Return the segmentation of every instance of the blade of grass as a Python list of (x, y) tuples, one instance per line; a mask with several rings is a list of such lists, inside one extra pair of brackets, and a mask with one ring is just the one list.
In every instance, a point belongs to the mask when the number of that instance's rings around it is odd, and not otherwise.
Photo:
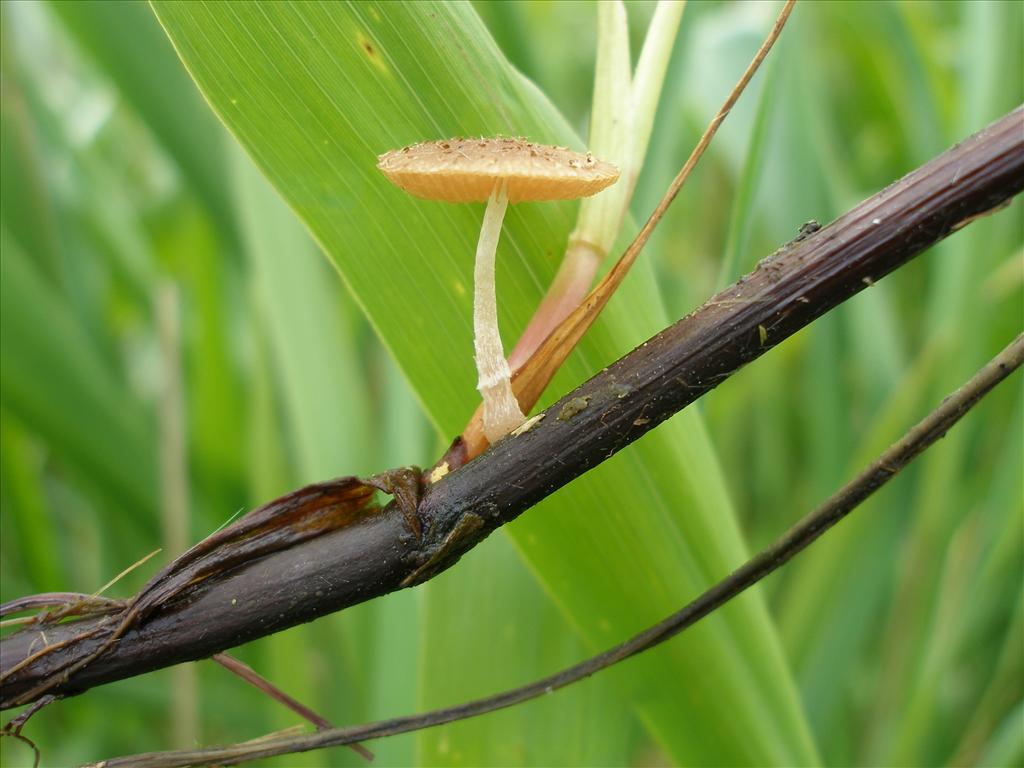
[(0, 387), (3, 405), (39, 434), (46, 437), (48, 444), (65, 455), (84, 486), (94, 488), (143, 526), (154, 518), (155, 467), (149, 447), (153, 428), (151, 418), (100, 363), (92, 343), (60, 297), (54, 295), (4, 228), (2, 235), (3, 258), (0, 262)]
[[(891, 707), (891, 716), (877, 725), (873, 758), (895, 763), (917, 753), (928, 743), (917, 703), (928, 698), (920, 692), (929, 685), (925, 665), (931, 640), (926, 629), (937, 620), (939, 564), (948, 559), (956, 527), (960, 522), (959, 512), (985, 488), (956, 478), (956, 468), (968, 461), (973, 429), (948, 440), (921, 466), (920, 493), (915, 500), (917, 513), (908, 534), (910, 544), (901, 559), (901, 576), (886, 629), (883, 674), (889, 690), (882, 694)], [(986, 353), (987, 344), (979, 344), (994, 308), (985, 313), (971, 311), (978, 303), (984, 279), (999, 261), (1000, 244), (993, 241), (990, 227), (978, 227), (947, 243), (936, 268), (937, 283), (927, 306), (929, 332), (944, 344), (943, 356), (950, 356), (951, 364), (938, 370), (933, 383), (936, 392)], [(1009, 49), (1009, 32), (1000, 34), (1000, 24), (1010, 21), (996, 5), (984, 5), (967, 10), (973, 23), (963, 41), (973, 49), (984, 38), (987, 42), (979, 49), (979, 55), (970, 57), (963, 88), (964, 122), (983, 122), (1002, 102), (1021, 93), (1019, 81), (1006, 80), (1000, 89), (987, 85)]]
[[(449, 705), (483, 695), (495, 685), (506, 688), (571, 663), (587, 653), (558, 609), (529, 578), (514, 548), (504, 538), (488, 550), (471, 552), (459, 566), (431, 583), (424, 600), (425, 641), (420, 654), (421, 695), (414, 710)], [(630, 764), (630, 739), (637, 728), (629, 702), (621, 698), (611, 680), (594, 680), (592, 686), (577, 686), (557, 696), (540, 700), (536, 706), (511, 708), (476, 723), (465, 721), (418, 733), (418, 763), (426, 766), (545, 765), (613, 766)], [(467, 584), (477, 582), (484, 600), (467, 602)]]
[(140, 0), (88, 0), (74, 3), (54, 2), (47, 3), (73, 37), (95, 60), (175, 161), (224, 232), (231, 237), (233, 230), (232, 209), (221, 142), (226, 138), (221, 128), (202, 102), (185, 73), (180, 68), (173, 50), (145, 2)]
[(5, 546), (2, 561), (2, 602), (12, 599), (16, 593), (25, 594), (25, 583), (36, 585), (39, 591), (54, 591), (68, 583), (62, 550), (64, 546), (45, 496), (43, 464), (39, 449), (8, 412), (0, 411), (0, 474), (5, 479), (0, 491), (4, 512), (2, 518), (5, 542), (17, 541), (17, 546)]
[[(479, 210), (411, 201), (389, 187), (373, 168), (378, 152), (425, 138), (502, 132), (546, 142), (578, 144), (563, 120), (534, 88), (509, 69), (468, 7), (426, 3), (349, 6), (307, 4), (296, 6), (156, 3), (157, 13), (194, 77), (226, 123), (317, 238), (394, 354), (441, 433), (454, 435), (474, 408), (468, 282)], [(592, 473), (517, 525), (515, 533), (530, 563), (591, 644), (645, 621), (688, 589), (694, 590), (743, 547), (708, 443), (697, 416), (682, 417), (633, 451)], [(814, 762), (814, 751), (763, 603), (753, 594), (661, 658), (634, 666), (629, 687), (651, 727), (678, 761)], [(502, 240), (504, 254), (498, 272), (500, 322), (522, 328), (553, 269), (544, 254), (561, 250), (571, 224), (571, 205), (521, 206), (511, 213)], [(559, 389), (595, 370), (664, 322), (651, 272), (634, 276), (608, 308), (606, 319), (555, 385)], [(650, 517), (603, 520), (597, 527), (578, 510), (633, 509), (640, 499), (650, 502)], [(635, 580), (639, 562), (645, 591), (625, 590), (622, 585)], [(684, 697), (673, 681), (688, 680)]]

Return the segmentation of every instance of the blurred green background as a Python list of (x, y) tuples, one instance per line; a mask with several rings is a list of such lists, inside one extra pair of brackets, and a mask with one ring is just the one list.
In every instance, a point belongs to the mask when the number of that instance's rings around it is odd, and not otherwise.
[[(210, 4), (158, 5), (158, 12), (210, 101), (284, 197), (278, 196), (201, 97), (148, 4), (7, 2), (2, 5), (2, 209), (0, 213), (0, 598), (51, 590), (93, 591), (159, 545), (161, 563), (235, 514), (310, 481), (432, 461), (473, 409), (467, 297), (433, 298), (441, 282), (465, 285), (470, 266), (418, 258), (399, 273), (381, 267), (408, 244), (471, 249), (479, 210), (429, 209), (421, 222), (380, 189), (371, 161), (336, 176), (307, 169), (287, 99), (368, 122), (402, 93), (426, 93), (415, 114), (398, 105), (394, 125), (471, 133), (495, 120), (450, 118), (415, 78), (453, 92), (464, 85), (451, 61), (494, 67), (474, 87), (495, 87), (507, 133), (532, 125), (552, 136), (586, 135), (595, 47), (595, 8), (589, 3), (479, 3), (472, 6), (329, 5), (222, 12)], [(1019, 332), (1024, 314), (1024, 218), (1021, 203), (976, 223), (771, 352), (700, 402), (713, 454), (694, 415), (674, 419), (699, 432), (655, 480), (700, 453), (713, 479), (678, 479), (706, 507), (705, 528), (652, 479), (635, 509), (572, 505), (566, 490), (484, 544), (437, 581), (238, 649), (237, 655), (336, 724), (407, 713), (520, 684), (614, 642), (676, 608), (835, 489)], [(469, 723), (371, 744), (379, 765), (660, 765), (665, 764), (1024, 765), (1024, 412), (1019, 375), (995, 392), (957, 429), (849, 520), (701, 635), (670, 648), (536, 703)], [(677, 319), (815, 219), (824, 222), (1012, 108), (1024, 97), (1024, 5), (1011, 2), (800, 3), (783, 38), (649, 244), (634, 284), (551, 396), (645, 339), (641, 326), (614, 325), (647, 290)], [(43, 749), (43, 765), (68, 765), (123, 753), (247, 739), (296, 724), (296, 718), (208, 661), (107, 686), (42, 711), (25, 730)], [(687, 7), (632, 212), (645, 219), (770, 26), (777, 3), (692, 3)], [(498, 276), (506, 340), (522, 325), (551, 271), (531, 249), (554, 251), (572, 228), (572, 206), (513, 215), (505, 247), (525, 254)], [(354, 28), (377, 79), (317, 56), (313, 41), (346, 39)], [(647, 441), (596, 480), (616, 488), (668, 442)], [(359, 764), (346, 749), (269, 761), (273, 766)], [(258, 101), (260, 87), (288, 114), (230, 112), (235, 99)], [(629, 4), (635, 57), (654, 6)], [(630, 559), (607, 585), (571, 577), (609, 570), (609, 551)], [(410, 290), (431, 299), (434, 320), (407, 317)], [(561, 521), (580, 516), (599, 521), (575, 546)], [(125, 597), (154, 572), (153, 560), (109, 591)], [(3, 765), (31, 764), (26, 747), (3, 739)], [(672, 583), (659, 562), (681, 554), (689, 583)], [(370, 137), (341, 147), (355, 159), (386, 150)], [(288, 95), (268, 84), (278, 67), (295, 87)], [(294, 32), (317, 13), (338, 22)], [(551, 101), (514, 78), (502, 55)], [(289, 74), (288, 56), (304, 65), (310, 80)]]

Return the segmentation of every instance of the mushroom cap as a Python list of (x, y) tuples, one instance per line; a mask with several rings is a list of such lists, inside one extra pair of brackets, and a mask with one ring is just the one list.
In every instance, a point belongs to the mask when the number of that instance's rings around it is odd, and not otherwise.
[(596, 159), (589, 153), (583, 154), (563, 148), (529, 142), (521, 138), (497, 138), (465, 139), (461, 138), (421, 143), (385, 153), (378, 158), (378, 167), (396, 186), (420, 198), (453, 202), (487, 201), (499, 180), (506, 182), (509, 202), (574, 199), (595, 194), (616, 181), (620, 172), (615, 165)]

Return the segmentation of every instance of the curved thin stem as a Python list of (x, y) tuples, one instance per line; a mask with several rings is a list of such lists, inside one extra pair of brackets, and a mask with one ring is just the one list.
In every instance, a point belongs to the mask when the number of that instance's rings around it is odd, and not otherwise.
[(671, 639), (788, 562), (831, 528), (940, 438), (992, 389), (1024, 363), (1024, 338), (1021, 334), (967, 382), (888, 449), (879, 458), (778, 539), (676, 613), (617, 646), (566, 669), (516, 689), (455, 706), (374, 723), (205, 750), (153, 753), (103, 761), (104, 768), (135, 766), (154, 768), (239, 762), (356, 742), (414, 731), (492, 712), (553, 692)]
[[(272, 683), (248, 665), (226, 653), (219, 653), (212, 656), (211, 660), (279, 703), (286, 707), (311, 723), (318, 729), (328, 729), (334, 727), (331, 722), (300, 702)], [(374, 754), (359, 743), (347, 744), (351, 749), (368, 761), (373, 761)]]

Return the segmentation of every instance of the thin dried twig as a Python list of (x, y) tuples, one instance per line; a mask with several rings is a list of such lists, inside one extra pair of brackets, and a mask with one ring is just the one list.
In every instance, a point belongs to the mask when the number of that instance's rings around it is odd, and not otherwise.
[[(332, 723), (279, 688), (254, 670), (250, 666), (226, 653), (219, 653), (210, 657), (213, 661), (305, 719), (320, 730), (333, 728)], [(367, 760), (372, 761), (374, 756), (372, 752), (357, 742), (347, 745)]]
[(157, 768), (239, 762), (318, 749), (409, 732), (470, 718), (522, 703), (570, 685), (673, 638), (792, 559), (851, 512), (941, 437), (987, 394), (1024, 362), (1024, 333), (889, 448), (868, 467), (770, 545), (676, 613), (621, 644), (573, 666), (529, 684), (485, 698), (421, 714), (299, 736), (199, 750), (142, 754), (97, 763), (104, 768)]
[(13, 738), (27, 745), (33, 751), (33, 768), (38, 768), (41, 760), (41, 751), (34, 741), (21, 733), (22, 729), (33, 716), (41, 710), (59, 698), (54, 696), (44, 696), (36, 701), (24, 711), (7, 723), (0, 732), (0, 737)]

